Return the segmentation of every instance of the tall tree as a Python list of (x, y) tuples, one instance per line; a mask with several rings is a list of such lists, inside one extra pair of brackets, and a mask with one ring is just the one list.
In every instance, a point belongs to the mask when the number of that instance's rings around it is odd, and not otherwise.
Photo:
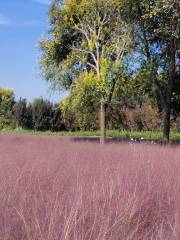
[(164, 117), (163, 122), (163, 134), (164, 142), (169, 142), (170, 126), (170, 120), (173, 102), (173, 94), (177, 94), (172, 90), (176, 89), (175, 83), (177, 83), (176, 79), (180, 77), (179, 73), (180, 53), (180, 24), (180, 2), (177, 0), (147, 0), (149, 1), (141, 0), (129, 0), (125, 2), (126, 9), (129, 13), (130, 18), (132, 19), (133, 23), (136, 22), (136, 29), (139, 43), (138, 46), (140, 47), (142, 56), (146, 56), (140, 58), (146, 62), (146, 66), (148, 65), (151, 70), (151, 74), (154, 85), (160, 99)]

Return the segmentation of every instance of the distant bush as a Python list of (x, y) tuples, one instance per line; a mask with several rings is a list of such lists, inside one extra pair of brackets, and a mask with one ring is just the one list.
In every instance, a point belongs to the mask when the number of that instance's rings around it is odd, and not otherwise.
[(62, 121), (62, 114), (60, 109), (59, 104), (54, 104), (52, 107), (52, 115), (50, 123), (50, 130), (53, 131), (57, 132), (58, 131), (65, 130), (65, 127)]
[(41, 98), (40, 99), (36, 99), (31, 103), (28, 104), (26, 99), (21, 99), (20, 97), (20, 101), (16, 102), (13, 108), (13, 113), (14, 119), (16, 123), (16, 126), (25, 129), (32, 129), (40, 131), (47, 131), (45, 130), (57, 131), (64, 130), (64, 127), (61, 116), (61, 111), (59, 105), (60, 104), (54, 104), (48, 101)]
[(61, 112), (58, 104), (54, 104), (47, 100), (45, 100), (41, 98), (37, 99), (35, 99), (32, 103), (32, 122), (33, 128), (34, 130), (43, 131), (49, 130), (53, 131), (57, 131), (64, 130), (64, 126), (61, 119)]
[(161, 114), (155, 109), (154, 109), (149, 105), (145, 105), (140, 108), (132, 109), (123, 109), (122, 111), (125, 113), (126, 117), (126, 125), (128, 130), (144, 131), (155, 130), (160, 130), (161, 128), (162, 119), (161, 118)]
[(32, 103), (32, 118), (33, 128), (36, 130), (41, 130), (39, 131), (45, 130), (49, 130), (51, 127), (51, 120), (53, 116), (53, 112), (52, 107), (53, 109), (52, 103), (51, 103), (48, 101), (41, 98), (39, 99), (35, 99)]
[(14, 97), (14, 91), (11, 89), (5, 88), (1, 88), (0, 86), (0, 129), (1, 129), (9, 127), (14, 128), (13, 113), (13, 107), (15, 102)]
[(129, 109), (131, 108), (119, 108), (116, 106), (107, 110), (107, 126), (109, 129), (120, 130), (140, 131), (159, 130), (161, 129), (161, 115), (157, 110), (153, 108), (149, 105), (143, 105), (145, 106)]
[[(41, 99), (43, 98), (36, 99), (31, 103), (27, 103), (27, 100), (21, 98), (16, 103), (13, 90), (4, 88), (0, 88), (0, 130), (4, 128), (12, 128), (19, 127), (25, 129), (32, 129), (40, 131), (44, 131), (48, 130), (53, 131), (59, 131), (63, 130), (70, 131), (76, 131), (81, 130), (86, 131), (99, 130), (100, 125), (99, 116), (100, 105), (99, 103), (100, 99), (98, 91), (95, 91), (96, 87), (93, 78), (89, 77), (85, 82), (83, 78), (76, 84), (74, 84), (71, 90), (71, 95), (65, 98), (58, 104), (54, 104), (47, 100)], [(143, 105), (127, 106), (118, 101), (117, 104), (112, 104), (106, 108), (106, 128), (114, 130), (141, 131), (159, 131), (162, 127), (162, 115), (158, 110), (158, 109), (147, 103)], [(179, 122), (180, 124), (180, 116), (172, 117), (172, 131), (180, 131)]]
[(31, 104), (27, 104), (27, 100), (25, 99), (23, 99), (19, 98), (21, 99), (17, 102), (16, 103), (13, 108), (14, 117), (18, 127), (22, 127), (24, 129), (32, 129), (32, 109)]
[(5, 129), (15, 129), (16, 128), (16, 124), (14, 120), (13, 122), (13, 119), (2, 116), (0, 116), (0, 130)]
[[(94, 113), (93, 110), (93, 105), (91, 111), (89, 112), (81, 106), (80, 106), (78, 111), (78, 104), (74, 107), (74, 100), (68, 97), (59, 104), (54, 104), (48, 101), (41, 98), (39, 99), (35, 99), (31, 104), (27, 104), (27, 99), (20, 99), (14, 106), (14, 117), (16, 121), (18, 127), (22, 127), (24, 129), (32, 129), (42, 131), (50, 130), (53, 131), (59, 131), (64, 130), (71, 131), (86, 130), (84, 131), (93, 130), (99, 130), (99, 107), (94, 108)], [(132, 108), (119, 107), (116, 105), (107, 107), (106, 112), (106, 125), (107, 129), (118, 130), (143, 131), (155, 130), (156, 131), (161, 129), (161, 119), (162, 117), (158, 110), (153, 108), (148, 104), (140, 107)], [(178, 123), (178, 118), (177, 123), (173, 122), (173, 130), (179, 130)]]
[[(136, 108), (132, 109), (128, 108), (121, 108), (116, 106), (114, 107), (108, 107), (106, 111), (106, 125), (107, 129), (120, 130), (144, 131), (153, 130), (161, 130), (161, 115), (154, 109), (150, 106), (144, 106), (140, 108)], [(70, 104), (63, 102), (61, 106), (63, 114), (63, 120), (67, 131), (68, 130), (95, 130), (99, 129), (99, 113), (98, 108), (93, 114), (89, 113), (84, 114), (83, 112), (78, 111), (74, 111), (70, 108)]]
[(101, 93), (100, 95), (101, 90), (96, 78), (96, 76), (92, 73), (88, 73), (90, 74), (81, 74), (79, 77), (78, 81), (77, 81), (72, 85), (71, 90), (71, 94), (62, 101), (60, 105), (61, 105), (61, 109), (63, 114), (64, 121), (67, 129), (70, 130), (70, 129), (75, 130), (95, 130), (100, 127), (99, 126), (98, 115), (99, 104), (101, 97)]
[(69, 97), (67, 97), (63, 99), (60, 103), (60, 107), (62, 115), (62, 121), (64, 125), (65, 130), (70, 131), (79, 130), (78, 124), (76, 122), (76, 115), (75, 110), (74, 112), (71, 108), (70, 100)]

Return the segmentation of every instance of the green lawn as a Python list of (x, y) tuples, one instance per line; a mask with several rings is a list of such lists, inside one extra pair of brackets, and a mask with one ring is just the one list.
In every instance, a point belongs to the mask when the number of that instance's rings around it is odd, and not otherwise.
[[(106, 132), (106, 136), (111, 138), (129, 140), (131, 139), (136, 140), (148, 140), (153, 141), (151, 140), (157, 141), (161, 141), (162, 139), (162, 132), (146, 131), (123, 131), (113, 130), (109, 130)], [(65, 131), (59, 132), (55, 132), (47, 131), (43, 132), (28, 130), (14, 129), (16, 130), (5, 129), (0, 131), (0, 134), (19, 134), (36, 135), (55, 136), (60, 136), (79, 137), (96, 137), (100, 136), (100, 131), (84, 131), (66, 132)], [(180, 141), (180, 133), (176, 132), (172, 132), (171, 135), (171, 141)]]

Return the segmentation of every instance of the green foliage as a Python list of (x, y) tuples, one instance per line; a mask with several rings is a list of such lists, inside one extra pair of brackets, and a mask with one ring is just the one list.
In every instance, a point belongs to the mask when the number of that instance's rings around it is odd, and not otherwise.
[(180, 19), (180, 0), (161, 0), (151, 1), (142, 0), (138, 1), (128, 0), (123, 3), (129, 20), (136, 25), (135, 30), (135, 39), (137, 50), (140, 53), (141, 65), (143, 69), (145, 65), (149, 68), (152, 84), (148, 85), (153, 87), (147, 92), (151, 94), (151, 99), (153, 97), (159, 108), (159, 110), (163, 112), (163, 135), (165, 143), (169, 141), (170, 123), (172, 113), (178, 112), (176, 105), (179, 105), (179, 88), (176, 79), (180, 77), (179, 68), (180, 70), (180, 54), (179, 56), (180, 47), (179, 43), (180, 39), (179, 23)]
[(52, 111), (52, 104), (48, 101), (41, 98), (39, 99), (35, 99), (32, 103), (32, 117), (33, 127), (35, 130), (39, 130), (41, 131), (45, 130), (49, 130), (51, 125)]
[(122, 0), (93, 0), (89, 1), (85, 0), (66, 0), (62, 6), (60, 1), (54, 1), (49, 12), (50, 29), (48, 37), (41, 41), (40, 46), (42, 54), (40, 62), (45, 79), (51, 82), (52, 88), (61, 88), (70, 89), (70, 95), (61, 104), (61, 106), (64, 122), (68, 129), (95, 129), (99, 127), (98, 121), (99, 103), (102, 98), (109, 102), (113, 99), (115, 89), (121, 85), (119, 79), (123, 77), (125, 56), (128, 56), (131, 43), (131, 29), (127, 23), (122, 18)]
[(24, 129), (32, 129), (32, 109), (31, 104), (27, 104), (27, 100), (25, 99), (23, 99), (19, 98), (21, 99), (17, 102), (15, 104), (13, 108), (14, 117), (18, 127), (20, 127)]
[(99, 105), (99, 103), (102, 97), (102, 88), (101, 83), (98, 82), (97, 79), (96, 75), (93, 73), (84, 73), (82, 74), (81, 74), (78, 80), (71, 88), (71, 92), (70, 96), (72, 100), (72, 109), (74, 109), (74, 111), (79, 111), (82, 113), (92, 113), (96, 111)]
[[(109, 113), (114, 114), (116, 106), (136, 109), (146, 104), (152, 106), (152, 108), (164, 113), (165, 132), (168, 136), (169, 121), (171, 112), (176, 118), (180, 111), (180, 87), (179, 83), (180, 73), (180, 43), (179, 23), (180, 17), (180, 2), (177, 0), (102, 0), (65, 0), (63, 5), (60, 0), (55, 0), (52, 5), (49, 12), (50, 31), (46, 39), (42, 39), (40, 46), (42, 52), (40, 63), (42, 68), (42, 72), (46, 80), (50, 81), (53, 88), (62, 88), (69, 89), (69, 96), (61, 102), (61, 106), (62, 114), (66, 128), (71, 130), (80, 129), (96, 129), (98, 125), (99, 100), (104, 99), (107, 104), (109, 123), (111, 117)], [(142, 123), (142, 113), (138, 112), (135, 117), (140, 130)], [(119, 117), (116, 121), (123, 121), (123, 117)]]
[(8, 129), (6, 128), (11, 129), (15, 129), (16, 125), (12, 118), (8, 117), (9, 118), (2, 116), (0, 116), (0, 130), (4, 129)]
[(11, 114), (12, 109), (14, 102), (14, 93), (12, 89), (4, 88), (0, 88), (0, 115), (5, 115), (7, 116)]
[[(94, 96), (91, 91), (93, 88), (93, 86), (88, 84), (85, 80), (81, 80), (83, 81), (78, 81), (78, 86), (73, 86), (72, 87), (72, 94), (68, 97), (63, 100), (60, 104), (60, 106), (62, 113), (62, 117), (64, 124), (66, 130), (74, 131), (75, 130), (94, 130), (99, 128), (98, 112), (99, 110), (99, 96), (97, 92), (93, 92)], [(79, 92), (79, 89), (79, 85), (81, 85), (81, 88)]]
[(45, 38), (40, 41), (40, 47), (42, 55), (41, 54), (40, 62), (43, 78), (51, 82), (53, 88), (63, 88), (68, 89), (71, 84), (76, 77), (77, 69), (76, 64), (78, 63), (75, 59), (70, 62), (71, 51), (72, 53), (72, 47), (73, 43), (77, 40), (78, 36), (77, 31), (72, 27), (70, 23), (71, 15), (75, 14), (74, 9), (70, 10), (70, 4), (68, 3), (67, 7), (63, 8), (61, 5), (61, 1), (57, 0), (52, 5), (49, 12), (49, 19), (50, 27), (49, 36)]
[(84, 130), (91, 129), (97, 129), (98, 125), (98, 114), (100, 103), (100, 101), (102, 97), (102, 88), (101, 84), (97, 79), (96, 75), (93, 73), (85, 73), (81, 75), (80, 76), (77, 82), (71, 87), (70, 102), (71, 109), (75, 114), (76, 119), (76, 123), (79, 127), (79, 128)]
[[(36, 136), (58, 136), (75, 137), (76, 139), (83, 140), (92, 140), (92, 137), (93, 138), (98, 141), (99, 141), (100, 131), (64, 131), (58, 132), (44, 131), (36, 131), (19, 129), (15, 129), (13, 130), (9, 129), (5, 129), (1, 131), (0, 132), (0, 133), (7, 134), (30, 134)], [(125, 141), (132, 141), (132, 143), (136, 141), (152, 141), (152, 143), (159, 142), (163, 141), (162, 140), (162, 132), (158, 131), (128, 131), (124, 130), (120, 131), (116, 130), (107, 130), (106, 134), (109, 139), (113, 138), (114, 140)], [(172, 131), (171, 134), (171, 141), (176, 143), (180, 143), (180, 133)]]
[(5, 88), (1, 88), (0, 86), (0, 129), (7, 127), (14, 127), (14, 124), (12, 118), (12, 111), (15, 100), (14, 102), (14, 93), (12, 89)]
[(52, 103), (47, 100), (43, 100), (42, 98), (38, 99), (35, 99), (32, 103), (32, 121), (33, 129), (37, 131), (45, 131), (49, 130), (54, 131), (59, 131), (64, 129), (64, 128), (61, 117), (61, 112), (59, 107), (57, 104), (53, 105)]
[(109, 100), (110, 96), (114, 90), (117, 77), (120, 73), (119, 69), (121, 69), (124, 56), (128, 53), (131, 33), (130, 29), (122, 19), (121, 14), (121, 0), (93, 0), (89, 1), (83, 0), (65, 0), (63, 7), (59, 1), (54, 1), (49, 13), (50, 25), (49, 37), (42, 40), (40, 46), (42, 53), (40, 62), (44, 76), (44, 78), (51, 82), (51, 86), (55, 88), (69, 88), (73, 82), (79, 79), (79, 75), (83, 72), (87, 73), (92, 72), (97, 75), (97, 80), (101, 81), (101, 85), (103, 97)]
[(65, 130), (69, 131), (73, 131), (78, 129), (78, 127), (76, 125), (75, 121), (76, 117), (75, 116), (75, 112), (72, 111), (70, 98), (68, 97), (64, 98), (60, 103), (60, 107), (62, 116), (62, 120), (65, 128)]
[(52, 115), (50, 123), (50, 130), (54, 132), (61, 131), (65, 129), (65, 127), (62, 121), (62, 114), (60, 109), (59, 104), (56, 104), (52, 106)]

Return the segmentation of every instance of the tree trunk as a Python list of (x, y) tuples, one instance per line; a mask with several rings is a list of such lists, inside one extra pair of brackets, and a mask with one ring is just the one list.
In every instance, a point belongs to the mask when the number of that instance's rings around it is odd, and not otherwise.
[(104, 144), (105, 143), (106, 131), (105, 115), (106, 109), (104, 100), (101, 100), (100, 116), (100, 129), (101, 133), (100, 140), (100, 144)]
[(163, 141), (165, 144), (169, 143), (170, 139), (170, 126), (171, 108), (172, 108), (171, 103), (172, 93), (174, 81), (176, 70), (176, 46), (174, 37), (171, 41), (170, 50), (169, 54), (170, 54), (169, 72), (169, 74), (167, 86), (167, 92), (166, 99), (164, 105), (164, 109), (163, 134)]
[(166, 104), (166, 106), (164, 108), (163, 123), (163, 140), (164, 144), (168, 144), (170, 140), (170, 124), (171, 110), (171, 106), (170, 104)]

